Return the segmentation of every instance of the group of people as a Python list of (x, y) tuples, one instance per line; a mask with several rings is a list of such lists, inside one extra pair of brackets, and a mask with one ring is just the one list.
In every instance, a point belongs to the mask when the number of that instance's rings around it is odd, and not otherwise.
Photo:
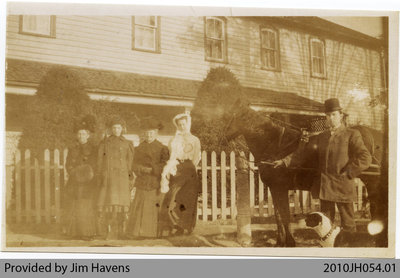
[[(196, 171), (196, 167), (201, 158), (200, 140), (190, 133), (191, 119), (188, 114), (179, 114), (172, 119), (177, 130), (170, 142), (168, 148), (157, 140), (158, 131), (162, 128), (160, 123), (153, 119), (142, 120), (143, 140), (137, 148), (122, 135), (126, 125), (122, 119), (117, 118), (110, 123), (111, 135), (105, 138), (97, 148), (89, 139), (92, 129), (86, 120), (77, 129), (78, 144), (69, 150), (66, 166), (69, 175), (68, 186), (72, 201), (69, 211), (68, 232), (71, 236), (90, 238), (96, 235), (108, 238), (133, 238), (162, 236), (165, 231), (176, 234), (194, 231), (197, 215), (197, 198), (199, 191), (199, 183)], [(319, 195), (321, 202), (321, 210), (334, 222), (336, 205), (341, 217), (341, 227), (352, 232), (356, 229), (353, 205), (355, 197), (354, 179), (371, 164), (371, 156), (364, 144), (360, 132), (342, 125), (343, 113), (338, 99), (330, 99), (325, 102), (325, 112), (329, 129), (317, 136), (316, 152), (312, 153), (318, 161), (320, 174)], [(286, 167), (300, 165), (310, 154), (299, 150), (282, 159), (273, 162), (274, 167)], [(133, 188), (135, 193), (132, 202), (131, 193)]]
[(152, 117), (141, 120), (142, 140), (138, 147), (134, 147), (132, 142), (126, 139), (123, 134), (126, 128), (124, 120), (118, 117), (114, 118), (109, 124), (111, 135), (105, 137), (98, 147), (90, 141), (90, 135), (94, 130), (93, 121), (86, 117), (76, 126), (77, 138), (77, 144), (69, 150), (66, 162), (66, 170), (69, 176), (66, 186), (69, 198), (66, 220), (66, 232), (70, 237), (90, 240), (96, 237), (108, 239), (121, 239), (153, 237), (163, 236), (164, 231), (175, 234), (189, 233), (193, 231), (197, 216), (197, 200), (199, 189), (199, 183), (196, 172), (196, 167), (200, 160), (201, 150), (199, 139), (190, 133), (191, 119), (188, 114), (180, 114), (174, 117), (173, 122), (177, 130), (167, 147), (157, 140), (159, 130), (163, 125)]

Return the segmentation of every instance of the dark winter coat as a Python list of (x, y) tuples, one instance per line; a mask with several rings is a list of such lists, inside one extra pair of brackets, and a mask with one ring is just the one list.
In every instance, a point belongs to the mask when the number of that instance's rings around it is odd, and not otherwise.
[(97, 166), (100, 183), (98, 203), (97, 203), (99, 207), (118, 206), (123, 206), (126, 210), (129, 206), (130, 202), (130, 182), (133, 178), (132, 168), (133, 164), (134, 150), (133, 143), (122, 136), (117, 137), (112, 135), (103, 140), (99, 147), (98, 153)]
[[(155, 140), (151, 143), (143, 142), (135, 149), (135, 156), (133, 166), (134, 171), (137, 176), (137, 178), (135, 182), (135, 186), (139, 189), (146, 190), (150, 190), (159, 189), (160, 185), (161, 173), (165, 164), (169, 157), (169, 153), (168, 148), (157, 140)], [(151, 169), (151, 172), (148, 172), (142, 169), (147, 168)]]
[(318, 165), (320, 174), (320, 186), (319, 195), (320, 199), (329, 201), (349, 203), (356, 200), (355, 183), (354, 178), (358, 177), (362, 171), (366, 169), (370, 166), (372, 158), (365, 146), (360, 131), (342, 126), (341, 125), (333, 134), (328, 130), (318, 135), (315, 139), (310, 141), (315, 152), (296, 152), (291, 156), (284, 159), (286, 165), (297, 166), (304, 160), (310, 160), (310, 156), (314, 156), (314, 159), (318, 161)]
[(95, 178), (91, 175), (93, 178), (89, 180), (89, 177), (85, 178), (89, 173), (87, 172), (82, 172), (79, 168), (85, 165), (89, 165), (92, 169), (92, 174), (95, 174), (96, 165), (97, 149), (95, 145), (90, 142), (85, 144), (81, 144), (77, 143), (73, 147), (69, 148), (68, 153), (66, 160), (66, 168), (69, 178), (67, 183), (67, 187), (71, 195), (75, 199), (88, 198), (92, 197), (93, 192), (95, 184)]

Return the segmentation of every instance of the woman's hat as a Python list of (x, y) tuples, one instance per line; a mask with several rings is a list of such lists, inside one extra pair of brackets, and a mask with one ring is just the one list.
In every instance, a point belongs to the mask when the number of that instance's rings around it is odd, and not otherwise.
[(338, 99), (336, 98), (330, 98), (332, 99), (327, 99), (324, 104), (325, 108), (325, 113), (327, 113), (337, 111), (341, 111), (342, 109), (342, 107), (341, 107)]
[(177, 115), (173, 118), (173, 122), (176, 126), (178, 120), (184, 119), (188, 121), (190, 120), (190, 115), (186, 113), (182, 113)]
[(152, 130), (156, 129), (160, 130), (163, 128), (163, 124), (159, 121), (155, 119), (152, 117), (142, 118), (140, 126), (142, 130)]
[(108, 126), (110, 128), (115, 125), (121, 125), (124, 129), (126, 126), (126, 122), (119, 116), (115, 116), (111, 117), (108, 121), (107, 127)]
[(186, 132), (190, 133), (191, 125), (191, 116), (187, 113), (183, 113), (176, 115), (173, 119), (173, 123), (175, 127), (179, 130), (177, 122), (182, 119), (185, 119), (187, 123), (186, 126)]
[(75, 131), (83, 130), (87, 130), (94, 133), (96, 125), (96, 120), (94, 116), (92, 115), (87, 115), (83, 117), (78, 121), (76, 122), (75, 127)]

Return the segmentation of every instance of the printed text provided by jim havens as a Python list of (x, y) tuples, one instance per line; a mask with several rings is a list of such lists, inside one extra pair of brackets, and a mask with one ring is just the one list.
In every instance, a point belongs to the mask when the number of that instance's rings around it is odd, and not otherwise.
[(130, 265), (101, 264), (100, 263), (80, 264), (76, 262), (69, 264), (62, 264), (58, 262), (50, 262), (42, 264), (38, 262), (33, 263), (21, 264), (14, 264), (7, 262), (4, 265), (4, 272), (7, 273), (59, 273), (63, 275), (67, 273), (130, 273), (131, 269)]

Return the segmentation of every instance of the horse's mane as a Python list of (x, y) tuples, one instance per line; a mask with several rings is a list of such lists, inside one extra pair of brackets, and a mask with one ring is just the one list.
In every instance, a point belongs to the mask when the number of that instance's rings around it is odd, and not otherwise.
[(297, 131), (288, 127), (284, 128), (284, 123), (276, 123), (273, 118), (260, 111), (255, 111), (249, 108), (239, 113), (241, 121), (245, 123), (246, 136), (245, 136), (250, 148), (252, 149), (253, 154), (257, 157), (265, 159), (272, 159), (273, 157), (280, 158), (287, 155), (292, 152), (297, 148), (300, 137), (301, 134)]
[(266, 116), (263, 112), (257, 111), (252, 110), (254, 109), (249, 108), (247, 109), (246, 109), (245, 113), (241, 113), (242, 120), (243, 120), (248, 124), (247, 128), (251, 131), (257, 133), (261, 134), (259, 135), (265, 134), (263, 135), (269, 134), (269, 136), (273, 136), (277, 134), (281, 128), (281, 126), (277, 125), (271, 118)]

